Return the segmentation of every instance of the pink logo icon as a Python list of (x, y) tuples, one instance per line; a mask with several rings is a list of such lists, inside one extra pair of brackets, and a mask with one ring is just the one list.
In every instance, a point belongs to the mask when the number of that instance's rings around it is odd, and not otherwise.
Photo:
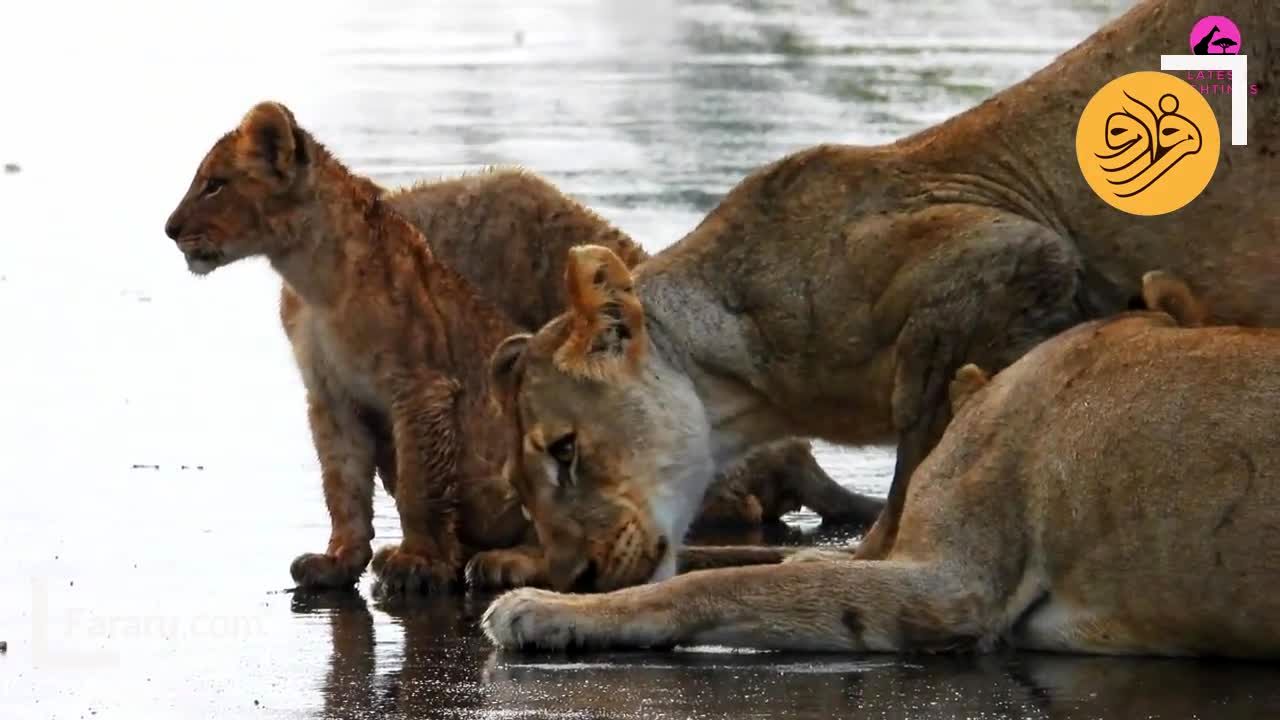
[(1197, 22), (1191, 32), (1189, 40), (1193, 54), (1201, 55), (1239, 54), (1242, 40), (1240, 31), (1232, 20), (1224, 16), (1206, 16)]

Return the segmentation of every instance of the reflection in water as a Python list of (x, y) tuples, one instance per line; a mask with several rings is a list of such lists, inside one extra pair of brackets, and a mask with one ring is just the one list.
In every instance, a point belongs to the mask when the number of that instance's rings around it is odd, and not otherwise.
[(294, 602), (294, 612), (328, 614), (333, 650), (322, 690), (324, 702), (319, 718), (505, 717), (679, 717), (716, 718), (768, 717), (1053, 718), (1187, 718), (1196, 716), (1222, 719), (1271, 716), (1280, 711), (1280, 688), (1274, 684), (1274, 669), (1267, 665), (1024, 654), (942, 657), (841, 656), (717, 651), (709, 648), (656, 653), (505, 654), (491, 649), (474, 624), (489, 596), (425, 600), (391, 610), (371, 611), (355, 593), (338, 596), (298, 596)]
[(477, 605), (472, 597), (411, 598), (399, 600), (395, 606), (382, 606), (380, 614), (391, 619), (375, 627), (375, 618), (362, 596), (354, 590), (317, 593), (295, 591), (292, 607), (294, 613), (327, 615), (332, 636), (332, 653), (321, 691), (323, 702), (321, 718), (409, 717), (474, 715), (482, 706), (480, 669), (488, 652), (487, 644), (475, 631), (477, 617), (491, 596)]

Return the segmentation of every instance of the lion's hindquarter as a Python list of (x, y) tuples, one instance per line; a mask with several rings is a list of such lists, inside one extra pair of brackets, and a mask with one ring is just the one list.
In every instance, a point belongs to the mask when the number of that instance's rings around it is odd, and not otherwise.
[(1049, 354), (1035, 351), (1009, 371), (1022, 377), (997, 377), (993, 391), (1014, 387), (1001, 405), (994, 443), (1016, 457), (1012, 478), (987, 480), (998, 485), (1014, 480), (1004, 523), (1023, 532), (1007, 531), (1006, 541), (1026, 549), (1019, 587), (1039, 590), (1025, 609), (1010, 606), (1014, 642), (1033, 648), (1102, 652), (1274, 654), (1280, 649), (1280, 593), (1280, 448), (1280, 346), (1275, 337), (1247, 330), (1198, 331), (1171, 327), (1144, 317), (1073, 329)]

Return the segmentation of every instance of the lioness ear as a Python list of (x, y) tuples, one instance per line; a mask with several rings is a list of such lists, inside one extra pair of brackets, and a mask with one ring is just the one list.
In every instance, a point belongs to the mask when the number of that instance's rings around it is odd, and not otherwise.
[(1142, 280), (1142, 295), (1148, 309), (1163, 312), (1173, 317), (1181, 327), (1198, 327), (1204, 325), (1207, 317), (1207, 311), (1182, 280), (1167, 272), (1160, 270), (1145, 273)]
[(958, 369), (949, 387), (949, 397), (953, 416), (957, 414), (962, 406), (979, 390), (986, 386), (989, 380), (989, 375), (977, 365), (970, 363)]
[(610, 250), (602, 246), (582, 245), (570, 249), (565, 279), (571, 325), (569, 337), (556, 352), (555, 359), (563, 371), (600, 379), (619, 370), (632, 371), (637, 368), (647, 344), (642, 305), (634, 292), (631, 273), (623, 262)]
[(505, 410), (515, 395), (519, 376), (525, 353), (532, 335), (524, 333), (508, 337), (498, 346), (490, 357), (489, 368), (491, 398), (499, 408)]
[(309, 163), (309, 152), (306, 137), (298, 127), (291, 111), (282, 104), (274, 102), (263, 102), (254, 106), (244, 117), (239, 127), (236, 148), (238, 155), (250, 170), (261, 176), (279, 181), (286, 185), (291, 184), (299, 171)]

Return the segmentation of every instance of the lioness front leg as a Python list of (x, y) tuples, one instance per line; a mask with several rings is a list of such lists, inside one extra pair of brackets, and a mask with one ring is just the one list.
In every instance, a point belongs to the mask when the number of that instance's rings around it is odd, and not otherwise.
[(397, 378), (391, 408), (392, 435), (396, 453), (396, 501), (403, 537), (400, 545), (381, 547), (373, 560), (373, 568), (378, 577), (374, 589), (376, 595), (383, 597), (409, 592), (436, 592), (450, 588), (458, 579), (462, 554), (458, 534), (458, 483), (461, 452), (456, 403), (460, 385), (453, 379), (436, 374), (420, 373)]
[(996, 373), (1040, 342), (1087, 318), (1079, 297), (1081, 262), (1075, 249), (1056, 232), (1029, 220), (995, 210), (967, 216), (952, 229), (955, 239), (925, 266), (912, 267), (900, 287), (901, 296), (880, 301), (888, 307), (910, 307), (902, 317), (889, 322), (899, 327), (895, 351), (896, 372), (891, 400), (894, 426), (898, 436), (897, 460), (885, 508), (855, 552), (858, 559), (882, 559), (892, 550), (912, 474), (936, 444), (952, 418), (948, 392), (957, 370), (970, 361)]
[(680, 548), (677, 558), (677, 572), (684, 573), (709, 569), (774, 564), (782, 562), (802, 551), (801, 547), (747, 545), (716, 546), (712, 545), (687, 545)]
[(348, 587), (357, 581), (372, 556), (371, 543), (373, 538), (372, 507), (374, 464), (374, 440), (368, 427), (360, 421), (351, 403), (334, 400), (318, 390), (308, 392), (308, 411), (309, 421), (322, 472), (324, 496), (331, 523), (331, 535), (325, 554), (307, 553), (295, 558), (290, 569), (294, 582), (307, 589), (327, 589)]
[(979, 584), (967, 585), (940, 565), (895, 561), (855, 561), (838, 563), (799, 563), (703, 571), (603, 594), (562, 594), (528, 588), (512, 591), (496, 599), (482, 618), (482, 629), (497, 646), (510, 649), (617, 648), (652, 648), (705, 644), (744, 648), (804, 651), (946, 651), (991, 643), (998, 619), (992, 590)]

